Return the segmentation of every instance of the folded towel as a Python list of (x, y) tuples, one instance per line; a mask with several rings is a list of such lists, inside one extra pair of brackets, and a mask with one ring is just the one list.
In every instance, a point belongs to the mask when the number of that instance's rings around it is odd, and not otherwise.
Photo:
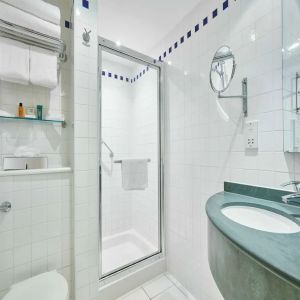
[(124, 190), (143, 190), (147, 188), (148, 186), (148, 160), (146, 159), (129, 159), (127, 160), (122, 160), (122, 186)]
[(35, 16), (48, 22), (50, 22), (56, 25), (60, 25), (61, 16), (60, 11), (60, 9), (56, 6), (50, 4), (40, 0), (30, 0), (32, 1), (24, 0), (2, 0), (2, 2), (4, 2), (21, 10), (25, 12)]
[(40, 18), (25, 12), (19, 9), (7, 4), (0, 1), (0, 19), (21, 26), (25, 27), (30, 29), (56, 38), (60, 38), (61, 32), (61, 27), (52, 23), (45, 21)]
[(0, 80), (12, 82), (26, 85), (29, 84), (29, 46), (19, 42), (6, 38), (0, 37)]
[(57, 58), (56, 53), (32, 46), (30, 48), (30, 82), (34, 85), (45, 87), (52, 89), (56, 87), (58, 83), (57, 68)]

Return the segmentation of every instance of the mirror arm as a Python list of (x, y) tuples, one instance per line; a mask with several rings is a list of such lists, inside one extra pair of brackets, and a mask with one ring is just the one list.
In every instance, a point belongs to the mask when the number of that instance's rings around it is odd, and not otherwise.
[(225, 96), (221, 95), (221, 92), (218, 92), (218, 98), (221, 99), (238, 98), (242, 99), (243, 101), (243, 112), (245, 117), (247, 117), (248, 113), (248, 109), (247, 105), (248, 99), (247, 82), (247, 78), (244, 78), (242, 81), (242, 95), (234, 96)]

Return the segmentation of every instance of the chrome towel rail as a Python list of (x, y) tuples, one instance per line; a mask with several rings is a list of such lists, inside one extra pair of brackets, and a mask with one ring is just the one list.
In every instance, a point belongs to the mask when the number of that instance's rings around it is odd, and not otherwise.
[(57, 53), (60, 60), (65, 62), (67, 58), (66, 55), (66, 48), (65, 43), (61, 40), (57, 38), (35, 31), (28, 28), (11, 23), (0, 19), (0, 36), (4, 37), (24, 43), (28, 45), (32, 45), (41, 48)]
[[(114, 163), (122, 163), (122, 160), (115, 160)], [(150, 162), (151, 162), (151, 159), (148, 158), (147, 161)]]

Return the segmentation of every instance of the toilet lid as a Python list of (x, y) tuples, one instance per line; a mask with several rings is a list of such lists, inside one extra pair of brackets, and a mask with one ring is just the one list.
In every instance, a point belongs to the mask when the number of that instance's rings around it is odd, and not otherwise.
[(39, 300), (66, 300), (68, 295), (68, 286), (66, 281), (64, 277), (55, 271), (44, 273), (21, 282), (12, 286), (10, 290), (6, 296), (4, 296), (3, 300)]

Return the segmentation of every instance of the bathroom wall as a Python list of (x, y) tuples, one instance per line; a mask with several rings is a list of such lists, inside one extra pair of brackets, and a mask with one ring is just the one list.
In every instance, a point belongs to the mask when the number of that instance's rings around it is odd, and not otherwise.
[[(97, 21), (97, 1), (79, 0), (74, 0), (74, 73), (74, 258), (75, 272), (74, 276), (75, 290), (75, 300), (84, 300), (97, 299), (99, 284), (99, 251), (98, 247), (99, 243), (99, 183), (98, 178), (99, 159), (98, 155), (99, 151), (98, 135), (99, 121), (95, 116), (97, 116), (99, 102), (97, 97), (98, 81), (98, 64), (97, 60), (98, 52)], [(84, 43), (82, 36), (85, 30), (90, 31), (90, 43)]]
[[(72, 204), (72, 173), (56, 173), (50, 174), (14, 176), (1, 174), (0, 181), (1, 201), (10, 201), (13, 209), (8, 213), (0, 213), (0, 298), (11, 284), (18, 282), (46, 271), (56, 269), (65, 276), (69, 283), (71, 299), (73, 295), (72, 256), (73, 247), (72, 236), (73, 227), (72, 222), (73, 215)], [(33, 123), (24, 121), (0, 121), (0, 169), (2, 169), (2, 156), (7, 155), (12, 155), (17, 147), (24, 145), (37, 148), (41, 153), (49, 158), (49, 167), (70, 166), (72, 149), (71, 145), (72, 135), (71, 123), (73, 106), (71, 98), (72, 90), (71, 74), (72, 70), (71, 47), (72, 31), (65, 27), (65, 21), (70, 19), (72, 1), (48, 1), (53, 4), (59, 5), (61, 12), (62, 39), (66, 42), (67, 48), (68, 62), (60, 64), (59, 81), (59, 86), (52, 91), (34, 86), (24, 86), (0, 81), (0, 109), (6, 110), (16, 114), (18, 102), (23, 102), (24, 106), (42, 104), (46, 110), (51, 108), (52, 111), (65, 113), (68, 127), (64, 129), (59, 125)]]
[(12, 210), (8, 213), (0, 213), (0, 298), (11, 285), (18, 282), (47, 271), (56, 270), (60, 272), (68, 281), (70, 289), (70, 295), (72, 298), (72, 283), (73, 279), (72, 272), (72, 253), (73, 249), (72, 238), (72, 176), (67, 173), (15, 176), (0, 177), (1, 201), (10, 201), (12, 205)]
[(68, 125), (64, 130), (59, 124), (53, 125), (22, 121), (0, 120), (1, 124), (0, 131), (0, 170), (2, 167), (2, 156), (13, 155), (16, 149), (21, 146), (27, 146), (37, 149), (43, 155), (48, 157), (48, 163), (50, 167), (70, 166), (71, 128), (72, 111), (73, 107), (71, 99), (71, 59), (70, 51), (71, 47), (71, 30), (65, 27), (65, 21), (70, 20), (72, 1), (63, 1), (48, 0), (49, 3), (59, 6), (61, 10), (61, 38), (65, 41), (67, 49), (68, 61), (64, 63), (60, 64), (59, 75), (59, 84), (56, 89), (51, 90), (46, 88), (30, 85), (27, 86), (23, 85), (0, 81), (0, 109), (4, 110), (14, 115), (17, 115), (18, 105), (21, 101), (24, 106), (31, 106), (36, 107), (37, 103), (43, 105), (44, 115), (50, 111), (54, 113), (63, 113)]
[[(102, 138), (112, 149), (115, 155), (113, 160), (120, 160), (124, 158), (150, 158), (152, 162), (148, 163), (149, 179), (149, 188), (142, 191), (125, 191), (122, 187), (121, 164), (111, 164), (108, 149), (102, 144), (102, 213), (103, 237), (133, 229), (154, 245), (157, 245), (158, 219), (158, 172), (157, 167), (158, 135), (157, 74), (155, 70), (150, 69), (136, 81), (130, 81), (143, 70), (143, 66), (132, 63), (127, 63), (120, 58), (118, 62), (112, 55), (102, 52), (102, 69), (106, 71), (106, 76), (102, 76), (102, 118), (101, 122), (102, 130)], [(129, 82), (114, 78), (114, 74), (120, 74), (129, 78)], [(107, 77), (107, 72), (112, 72), (112, 77)]]
[[(205, 211), (205, 203), (212, 194), (223, 190), (223, 182), (227, 180), (279, 188), (280, 183), (299, 177), (299, 157), (283, 153), (282, 85), (281, 28), (281, 0), (252, 1), (242, 0), (234, 1), (215, 0), (201, 2), (151, 53), (156, 58), (162, 55), (164, 61), (168, 61), (166, 75), (166, 132), (167, 142), (166, 165), (166, 225), (168, 270), (198, 299), (222, 299), (210, 273), (207, 255), (207, 219)], [(218, 47), (229, 44), (236, 58), (237, 70), (231, 86), (225, 95), (237, 95), (241, 93), (241, 81), (243, 77), (248, 77), (249, 111), (246, 120), (242, 114), (241, 100), (236, 99), (221, 101), (221, 104), (230, 119), (227, 123), (219, 114), (216, 107), (216, 97), (209, 84), (210, 63)], [(249, 120), (259, 120), (258, 150), (245, 150), (245, 123)], [(181, 36), (185, 40), (181, 44)], [(177, 42), (177, 48), (173, 45)]]
[[(299, 115), (296, 111), (296, 107), (299, 106), (299, 99), (297, 105), (296, 98), (296, 74), (300, 70), (299, 66), (300, 60), (299, 38), (300, 8), (299, 1), (288, 1), (284, 0), (283, 3), (283, 73), (283, 90), (284, 112), (284, 151), (299, 152), (300, 148)], [(298, 83), (299, 85), (299, 78)]]
[(103, 237), (119, 233), (128, 230), (132, 229), (132, 216), (131, 193), (122, 189), (121, 164), (116, 164), (112, 161), (130, 157), (131, 129), (131, 112), (133, 108), (133, 100), (134, 84), (114, 78), (114, 74), (119, 74), (133, 78), (133, 69), (122, 64), (122, 60), (113, 62), (114, 56), (108, 53), (102, 52), (103, 59), (102, 62), (102, 69), (113, 73), (112, 77), (102, 76), (102, 100), (101, 104), (102, 116), (101, 124), (102, 128), (102, 140), (105, 141), (114, 153), (114, 158), (110, 158), (108, 149), (102, 143), (102, 217), (101, 221), (102, 223)]
[[(158, 193), (158, 140), (159, 136), (158, 123), (158, 88), (157, 84), (158, 80), (158, 75), (157, 71), (153, 69), (149, 69), (147, 73), (136, 81), (133, 85), (134, 88), (133, 101), (131, 140), (131, 153), (132, 157), (141, 158), (150, 158), (151, 160), (148, 164), (148, 189), (141, 191), (136, 191), (132, 193), (132, 216), (133, 228), (151, 243), (155, 248), (158, 244), (158, 227), (159, 221), (158, 216), (159, 212)], [(141, 67), (134, 73), (139, 74)]]

